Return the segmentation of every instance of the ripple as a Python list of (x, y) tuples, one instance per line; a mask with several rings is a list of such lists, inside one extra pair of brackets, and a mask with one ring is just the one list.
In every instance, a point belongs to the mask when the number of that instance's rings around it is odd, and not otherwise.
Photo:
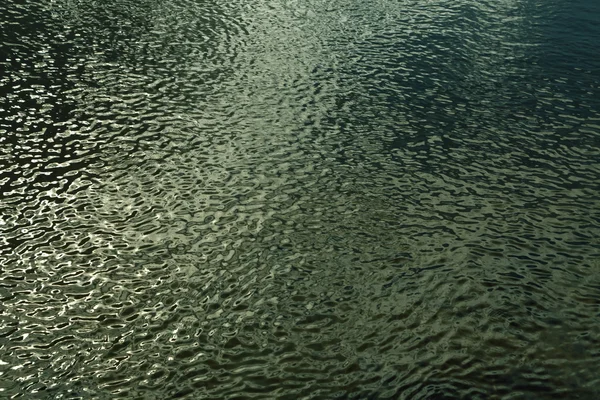
[(557, 4), (391, 1), (351, 4), (346, 1), (277, 2), (115, 1), (106, 2), (59, 0), (43, 5), (5, 3), (0, 21), (8, 29), (0, 47), (1, 65), (9, 72), (0, 78), (0, 92), (7, 101), (0, 111), (0, 398), (276, 398), (280, 399), (597, 398), (599, 251), (600, 114), (597, 51), (600, 33), (593, 23), (599, 8), (580, 1), (568, 9)]

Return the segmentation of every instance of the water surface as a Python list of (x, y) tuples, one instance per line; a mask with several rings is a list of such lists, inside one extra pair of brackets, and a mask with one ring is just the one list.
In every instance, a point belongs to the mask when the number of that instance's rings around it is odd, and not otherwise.
[(53, 399), (509, 399), (600, 399), (600, 73), (600, 6), (592, 1), (557, 2), (511, 1), (323, 1), (63, 0), (28, 2), (5, 0), (0, 7), (0, 230), (0, 398)]

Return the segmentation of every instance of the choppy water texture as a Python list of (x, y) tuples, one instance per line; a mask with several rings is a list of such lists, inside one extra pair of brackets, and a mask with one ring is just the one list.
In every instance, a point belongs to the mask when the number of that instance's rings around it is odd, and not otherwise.
[(53, 399), (600, 399), (600, 20), (599, 1), (348, 1), (41, 0), (36, 2), (2, 0), (0, 7), (0, 362), (0, 398)]

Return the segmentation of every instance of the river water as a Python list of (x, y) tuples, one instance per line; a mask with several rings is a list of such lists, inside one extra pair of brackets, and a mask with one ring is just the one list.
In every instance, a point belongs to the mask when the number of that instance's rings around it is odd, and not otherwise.
[(0, 10), (0, 399), (600, 399), (600, 3), (596, 1), (470, 0), (335, 0), (213, 1), (189, 0), (2, 0)]

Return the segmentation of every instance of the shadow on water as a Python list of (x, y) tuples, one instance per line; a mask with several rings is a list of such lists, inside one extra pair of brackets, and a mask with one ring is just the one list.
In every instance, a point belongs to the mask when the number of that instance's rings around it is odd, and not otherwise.
[(85, 167), (90, 164), (85, 160), (95, 153), (93, 148), (80, 147), (86, 138), (85, 134), (68, 134), (72, 127), (76, 102), (74, 94), (83, 66), (76, 63), (77, 50), (73, 48), (69, 34), (57, 29), (58, 22), (49, 10), (38, 4), (24, 6), (17, 2), (8, 1), (2, 4), (3, 32), (1, 54), (5, 74), (2, 79), (1, 95), (5, 102), (1, 113), (3, 150), (2, 167), (2, 194), (9, 203), (23, 201), (25, 197), (32, 199), (49, 190), (55, 190), (59, 193), (66, 192), (74, 181), (87, 178)]

